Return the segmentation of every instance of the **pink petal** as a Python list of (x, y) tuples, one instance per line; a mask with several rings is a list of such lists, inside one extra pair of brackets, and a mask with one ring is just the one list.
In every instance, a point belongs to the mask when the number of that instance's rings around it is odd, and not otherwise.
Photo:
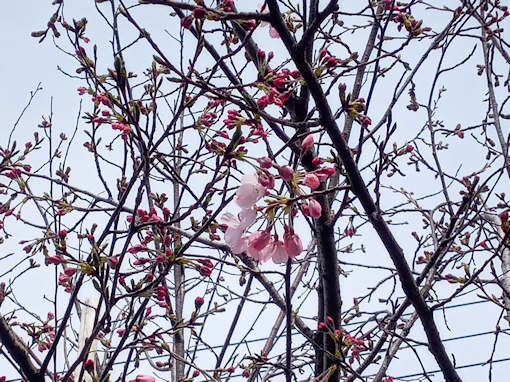
[(275, 248), (276, 246), (274, 253), (272, 257), (272, 261), (276, 264), (279, 264), (286, 263), (288, 259), (288, 256), (286, 252), (282, 242), (279, 241), (276, 245)]
[(284, 236), (284, 244), (285, 250), (287, 254), (290, 258), (293, 258), (302, 252), (303, 248), (302, 243), (298, 235), (297, 235), (293, 232), (287, 232)]
[(247, 254), (251, 257), (255, 259), (260, 261), (264, 261), (264, 257), (262, 251), (269, 245), (271, 238), (270, 234), (266, 231), (257, 231), (253, 233), (248, 237), (247, 248)]
[(257, 214), (256, 211), (251, 208), (249, 209), (243, 209), (239, 215), (240, 225), (241, 226), (245, 228), (246, 228), (252, 224), (256, 219)]
[(224, 237), (225, 242), (231, 249), (235, 248), (239, 248), (244, 231), (244, 229), (242, 228), (236, 227), (238, 228), (229, 227), (226, 231)]
[(222, 215), (220, 219), (221, 222), (229, 227), (236, 228), (240, 225), (240, 222), (238, 218), (234, 215), (230, 213), (226, 213)]
[(263, 186), (259, 184), (257, 174), (247, 175), (243, 176), (241, 185), (236, 193), (235, 200), (240, 207), (244, 209), (248, 209), (252, 207), (258, 200), (264, 196), (266, 190)]
[(272, 26), (271, 25), (269, 31), (270, 37), (275, 38), (279, 38), (280, 36), (277, 30)]
[(260, 250), (259, 261), (263, 262), (267, 261), (274, 256), (276, 249), (277, 251), (277, 246), (276, 242), (272, 241), (271, 241), (269, 245), (267, 245), (261, 252)]

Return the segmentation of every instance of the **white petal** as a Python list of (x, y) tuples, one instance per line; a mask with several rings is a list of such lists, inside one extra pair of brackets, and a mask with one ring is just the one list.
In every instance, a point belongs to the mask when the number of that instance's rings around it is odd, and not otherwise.
[(238, 218), (234, 215), (230, 213), (224, 213), (221, 217), (220, 219), (222, 223), (227, 225), (228, 227), (237, 228), (240, 224), (240, 222)]
[(226, 231), (224, 237), (225, 242), (230, 248), (237, 246), (244, 232), (244, 229), (240, 228), (235, 228), (229, 227)]
[(243, 209), (239, 215), (240, 225), (241, 226), (245, 228), (246, 228), (252, 224), (256, 219), (257, 213), (254, 209), (250, 208), (251, 209)]

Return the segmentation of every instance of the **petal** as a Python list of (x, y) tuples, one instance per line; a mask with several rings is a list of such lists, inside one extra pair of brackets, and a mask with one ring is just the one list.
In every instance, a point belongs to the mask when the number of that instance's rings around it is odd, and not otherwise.
[(273, 242), (272, 242), (260, 251), (259, 260), (260, 261), (264, 262), (267, 261), (274, 256), (275, 252), (277, 249), (277, 245)]
[(261, 257), (261, 251), (257, 250), (254, 248), (248, 245), (246, 251), (247, 255), (253, 258), (258, 261), (260, 261)]
[(240, 240), (244, 232), (244, 229), (238, 227), (238, 228), (229, 227), (226, 231), (224, 237), (225, 242), (230, 248), (238, 246)]
[(277, 30), (272, 26), (271, 25), (269, 31), (270, 37), (275, 38), (279, 38), (280, 36)]
[(241, 237), (241, 238), (236, 244), (236, 246), (231, 247), (231, 252), (234, 254), (240, 254), (247, 251), (247, 237)]
[(244, 209), (249, 209), (260, 199), (258, 195), (258, 191), (256, 187), (252, 184), (246, 183), (247, 184), (242, 184), (239, 188), (236, 193), (235, 200), (240, 207)]
[(286, 263), (288, 259), (288, 256), (282, 243), (278, 242), (276, 246), (276, 248), (272, 257), (272, 261), (276, 264), (279, 264)]
[(254, 209), (250, 208), (251, 209), (243, 209), (239, 215), (240, 226), (246, 228), (252, 224), (256, 219), (257, 215), (257, 213)]
[(240, 224), (240, 222), (238, 218), (234, 215), (230, 213), (224, 213), (221, 217), (220, 219), (222, 223), (227, 225), (229, 227), (235, 228), (239, 226)]
[(243, 175), (241, 182), (243, 184), (250, 184), (257, 185), (258, 183), (258, 178), (256, 174), (250, 174), (248, 175)]

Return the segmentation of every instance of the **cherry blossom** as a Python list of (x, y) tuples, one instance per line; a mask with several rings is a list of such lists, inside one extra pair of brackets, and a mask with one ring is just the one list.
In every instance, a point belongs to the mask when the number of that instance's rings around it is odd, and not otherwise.
[(260, 261), (268, 260), (261, 256), (266, 252), (262, 251), (267, 247), (271, 240), (271, 236), (267, 230), (260, 230), (253, 233), (248, 237), (247, 244), (247, 249), (246, 251), (249, 256)]
[(286, 231), (284, 235), (284, 246), (288, 256), (291, 258), (293, 258), (302, 252), (303, 248), (302, 242), (301, 241), (298, 235), (294, 233), (293, 229), (289, 228), (286, 228)]
[(235, 200), (240, 207), (244, 209), (248, 209), (252, 207), (255, 203), (263, 197), (266, 191), (266, 188), (260, 184), (258, 178), (256, 174), (250, 175), (244, 175), (242, 178), (242, 183), (236, 193)]
[(234, 254), (239, 254), (245, 251), (247, 247), (247, 238), (243, 236), (247, 227), (251, 225), (256, 219), (256, 212), (252, 209), (243, 209), (237, 217), (230, 213), (223, 214), (221, 218), (223, 224), (227, 225), (227, 229), (224, 238), (225, 242)]
[(262, 251), (261, 256), (265, 261), (270, 259), (276, 264), (281, 264), (287, 262), (288, 258), (289, 258), (282, 242), (276, 239), (271, 241)]

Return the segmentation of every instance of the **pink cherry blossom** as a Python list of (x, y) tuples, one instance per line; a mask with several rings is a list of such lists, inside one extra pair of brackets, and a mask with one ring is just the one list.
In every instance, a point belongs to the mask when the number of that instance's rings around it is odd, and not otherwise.
[(251, 175), (244, 175), (242, 179), (242, 183), (236, 193), (235, 200), (240, 207), (244, 209), (248, 209), (252, 207), (255, 203), (263, 197), (267, 189), (259, 183), (257, 174), (253, 174)]
[(261, 257), (264, 259), (261, 261), (265, 261), (271, 259), (275, 264), (279, 264), (286, 263), (288, 259), (288, 256), (284, 246), (284, 243), (278, 240), (273, 240), (262, 250)]
[(280, 36), (277, 30), (271, 25), (270, 24), (269, 33), (270, 37), (273, 38), (279, 38)]
[(246, 238), (243, 237), (244, 231), (245, 230), (241, 227), (232, 228), (234, 227), (228, 227), (225, 233), (224, 237), (225, 243), (229, 246), (231, 250), (234, 254), (238, 254), (244, 252), (246, 249)]
[(284, 245), (287, 255), (291, 258), (293, 258), (302, 252), (303, 248), (302, 243), (298, 235), (296, 235), (292, 229), (287, 228), (285, 233), (284, 236)]
[(224, 238), (225, 242), (234, 254), (239, 254), (247, 250), (247, 238), (243, 236), (247, 227), (251, 225), (256, 219), (256, 212), (252, 209), (244, 209), (237, 217), (230, 213), (223, 214), (221, 218), (222, 223), (227, 225), (227, 229)]
[(267, 230), (260, 230), (253, 233), (248, 237), (247, 246), (247, 254), (251, 257), (255, 259), (260, 261), (264, 261), (263, 253), (264, 254), (263, 250), (269, 244), (271, 240), (271, 236)]

